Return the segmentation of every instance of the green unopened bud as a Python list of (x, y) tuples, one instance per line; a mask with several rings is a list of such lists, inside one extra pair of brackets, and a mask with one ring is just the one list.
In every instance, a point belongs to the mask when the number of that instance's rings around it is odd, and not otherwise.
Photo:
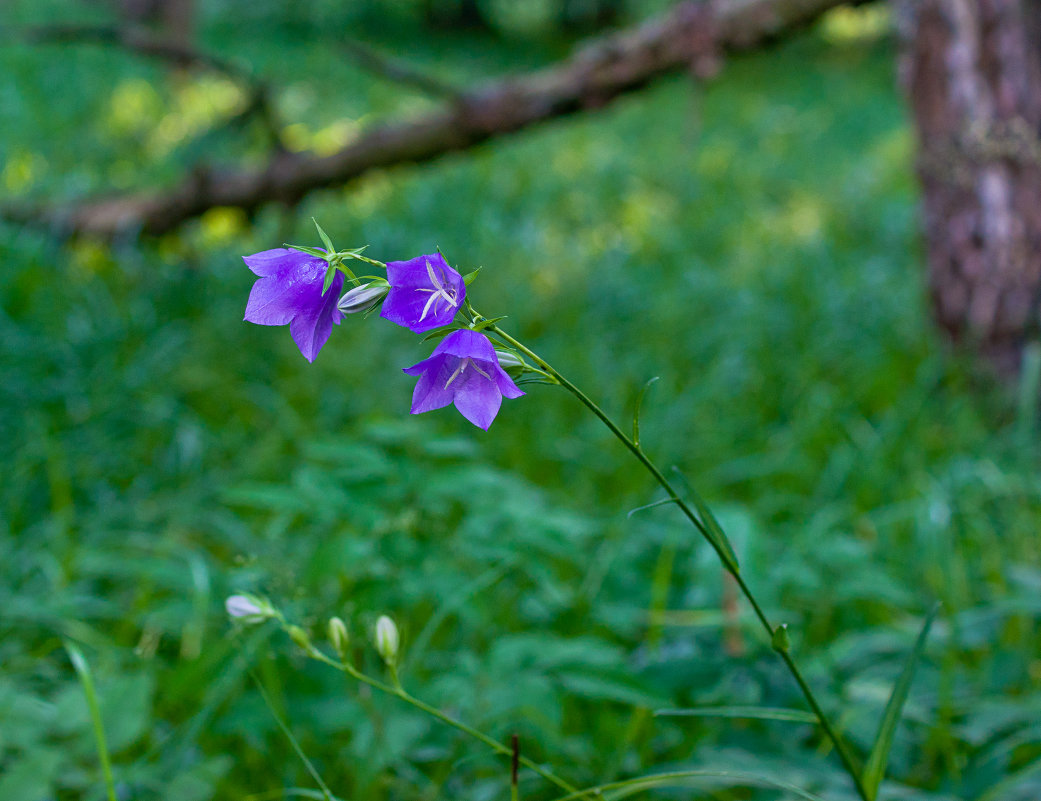
[(383, 615), (377, 620), (375, 636), (376, 650), (386, 663), (392, 666), (396, 664), (399, 647), (399, 634), (395, 623), (387, 616)]
[(784, 653), (790, 650), (791, 643), (789, 634), (787, 624), (780, 624), (775, 629), (772, 636), (772, 646), (774, 650)]
[(329, 620), (328, 627), (328, 633), (329, 639), (335, 650), (340, 657), (345, 660), (349, 641), (349, 634), (346, 625), (342, 619), (338, 617), (334, 617)]
[(268, 601), (258, 597), (246, 594), (229, 596), (225, 602), (225, 608), (229, 616), (236, 621), (245, 625), (253, 625), (261, 623), (275, 615), (275, 611)]
[(339, 299), (337, 307), (340, 312), (350, 314), (368, 311), (380, 303), (389, 291), (390, 287), (385, 281), (375, 281), (368, 284), (356, 287), (348, 291)]
[(297, 646), (306, 651), (311, 652), (312, 646), (309, 635), (303, 628), (295, 625), (291, 625), (286, 629), (290, 638)]
[(512, 352), (503, 350), (496, 350), (495, 352), (499, 364), (510, 376), (518, 376), (522, 374), (528, 366), (524, 360)]

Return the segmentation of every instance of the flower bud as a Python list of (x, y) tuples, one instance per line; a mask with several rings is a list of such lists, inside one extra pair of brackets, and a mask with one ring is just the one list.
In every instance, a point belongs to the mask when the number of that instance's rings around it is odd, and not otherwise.
[(344, 294), (337, 303), (339, 311), (348, 314), (364, 312), (374, 308), (386, 295), (391, 287), (382, 281), (375, 281), (366, 285), (357, 286)]
[(397, 659), (399, 644), (399, 635), (397, 627), (388, 616), (384, 615), (377, 620), (375, 637), (376, 647), (379, 654), (388, 665), (394, 665)]
[(225, 602), (225, 607), (229, 616), (239, 622), (246, 625), (255, 625), (263, 622), (274, 615), (274, 610), (266, 600), (249, 595), (234, 595), (227, 598)]
[(517, 377), (524, 373), (527, 366), (526, 362), (513, 352), (497, 349), (495, 353), (499, 364), (507, 373), (513, 377)]
[(349, 641), (349, 635), (346, 625), (342, 619), (338, 617), (334, 617), (329, 620), (328, 627), (328, 637), (336, 652), (342, 659), (346, 659), (346, 654)]
[(310, 637), (304, 629), (296, 625), (291, 625), (286, 630), (291, 640), (299, 647), (305, 651), (310, 652), (312, 648)]

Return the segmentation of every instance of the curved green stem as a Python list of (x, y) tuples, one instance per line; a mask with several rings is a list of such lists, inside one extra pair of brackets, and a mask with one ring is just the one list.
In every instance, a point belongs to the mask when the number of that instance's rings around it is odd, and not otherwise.
[(97, 694), (92, 675), (89, 665), (78, 646), (66, 639), (63, 643), (83, 688), (86, 699), (91, 720), (98, 754), (108, 801), (116, 801), (117, 797), (101, 712)]
[[(711, 535), (702, 521), (681, 497), (661, 471), (647, 456), (641, 447), (632, 439), (589, 397), (537, 354), (494, 324), (485, 328), (534, 361), (541, 370), (547, 373), (591, 411), (634, 456), (641, 463), (717, 553), (724, 567), (733, 577), (772, 642), (776, 631), (752, 592), (738, 571), (732, 567), (727, 555)], [(826, 735), (835, 748), (858, 793), (864, 801), (873, 801), (863, 783), (853, 757), (846, 744), (827, 718), (788, 651), (775, 646), (774, 650), (778, 653), (796, 682)]]
[[(364, 674), (348, 663), (334, 660), (313, 646), (306, 651), (310, 657), (349, 675), (356, 680), (382, 692), (396, 697), (444, 723), (461, 731), (486, 745), (498, 754), (512, 758), (514, 753), (511, 748), (478, 730), (460, 721), (450, 717), (431, 705), (411, 695), (397, 682), (389, 684)], [(591, 796), (590, 792), (581, 790), (524, 756), (518, 756), (520, 763), (573, 797)]]

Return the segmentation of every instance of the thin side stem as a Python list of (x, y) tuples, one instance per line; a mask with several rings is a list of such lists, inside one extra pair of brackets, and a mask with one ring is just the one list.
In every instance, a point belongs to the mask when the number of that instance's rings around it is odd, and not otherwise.
[[(351, 677), (380, 691), (396, 697), (444, 723), (461, 731), (486, 745), (498, 754), (512, 758), (515, 754), (511, 748), (478, 730), (460, 721), (448, 716), (429, 704), (409, 694), (399, 683), (389, 684), (364, 674), (346, 662), (340, 662), (330, 658), (316, 648), (308, 649), (308, 655), (317, 660), (351, 676)], [(587, 791), (582, 791), (526, 757), (518, 755), (517, 761), (554, 785), (575, 797), (590, 795)]]
[[(739, 572), (731, 568), (727, 557), (696, 514), (680, 496), (658, 467), (653, 463), (638, 444), (632, 439), (589, 397), (537, 354), (494, 324), (486, 328), (532, 360), (591, 411), (637, 459), (653, 477), (717, 553), (723, 566), (734, 578), (742, 593), (752, 607), (756, 616), (772, 643), (776, 630)], [(835, 748), (844, 767), (852, 779), (858, 793), (864, 801), (873, 801), (863, 782), (853, 757), (844, 741), (829, 721), (787, 650), (774, 647), (795, 680), (826, 735)]]
[(277, 712), (270, 696), (263, 684), (251, 669), (251, 676), (272, 716), (280, 729), (289, 741), (294, 751), (300, 759), (308, 772), (318, 785), (325, 801), (335, 801), (335, 797), (311, 761), (303, 750), (294, 734), (287, 724)]

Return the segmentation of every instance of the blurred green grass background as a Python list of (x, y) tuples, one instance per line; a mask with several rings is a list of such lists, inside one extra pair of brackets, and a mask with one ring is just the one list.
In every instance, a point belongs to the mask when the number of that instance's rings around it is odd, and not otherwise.
[[(460, 270), (485, 267), (470, 297), (624, 421), (646, 379), (661, 376), (644, 403), (643, 444), (662, 465), (676, 465), (716, 509), (772, 616), (789, 624), (812, 681), (857, 747), (869, 747), (890, 687), (932, 601), (945, 603), (899, 731), (884, 798), (1034, 800), (1041, 793), (1039, 496), (1036, 410), (951, 350), (931, 327), (918, 242), (912, 137), (895, 84), (893, 44), (871, 8), (834, 14), (813, 30), (731, 63), (704, 88), (679, 75), (603, 109), (419, 167), (372, 174), (346, 189), (313, 196), (292, 216), (269, 208), (250, 227), (237, 211), (218, 210), (158, 243), (60, 244), (37, 230), (2, 226), (0, 440), (6, 446), (0, 500), (0, 800), (95, 799), (104, 796), (85, 703), (60, 639), (80, 642), (97, 678), (121, 799), (277, 799), (286, 789), (314, 787), (254, 685), (261, 682), (333, 790), (344, 799), (504, 798), (507, 767), (475, 744), (294, 655), (284, 638), (265, 629), (234, 635), (221, 602), (232, 591), (263, 592), (318, 635), (333, 613), (350, 619), (358, 661), (379, 670), (365, 638), (378, 613), (392, 613), (404, 632), (405, 680), (412, 692), (502, 739), (519, 732), (524, 750), (581, 786), (654, 770), (699, 767), (779, 776), (835, 799), (852, 797), (830, 753), (806, 724), (653, 716), (653, 710), (727, 703), (801, 707), (797, 691), (745, 615), (729, 615), (719, 568), (709, 550), (668, 506), (626, 517), (627, 510), (658, 497), (638, 467), (568, 395), (543, 386), (506, 405), (486, 435), (449, 410), (409, 419), (410, 380), (399, 369), (427, 355), (411, 334), (377, 319), (347, 319), (310, 367), (284, 331), (240, 321), (252, 278), (239, 256), (289, 242), (313, 243), (313, 215), (342, 247), (366, 244), (383, 261), (441, 249)], [(11, 39), (0, 50), (0, 188), (10, 201), (168, 183), (196, 158), (256, 161), (263, 138), (253, 129), (199, 136), (243, 99), (235, 86), (211, 76), (175, 74), (127, 54), (96, 48), (34, 48)], [(345, 6), (204, 5), (199, 43), (276, 78), (292, 143), (330, 150), (383, 115), (416, 112), (432, 102), (353, 68), (334, 48), (346, 28), (456, 81), (533, 68), (566, 53), (567, 41), (522, 30), (498, 37), (419, 30), (406, 15), (378, 20)], [(64, 3), (15, 3), (4, 9), (10, 27), (102, 12)], [(733, 777), (664, 796), (730, 799), (786, 797)], [(552, 798), (549, 788), (526, 776), (523, 798)]]

